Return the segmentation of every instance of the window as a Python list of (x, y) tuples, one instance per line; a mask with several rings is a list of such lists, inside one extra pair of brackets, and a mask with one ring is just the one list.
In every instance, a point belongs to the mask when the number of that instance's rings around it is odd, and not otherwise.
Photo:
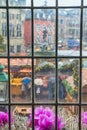
[(11, 14), (11, 12), (9, 17), (11, 17), (8, 19), (11, 19), (9, 20), (14, 19), (14, 14)]
[(16, 18), (19, 20), (21, 20), (21, 14), (17, 14)]
[(0, 0), (0, 64), (0, 130), (50, 130), (87, 130), (87, 4), (86, 0)]
[(7, 28), (6, 23), (2, 23), (2, 34), (3, 36), (7, 36)]
[(9, 33), (10, 37), (14, 37), (14, 26), (15, 25), (11, 24), (9, 26)]
[(2, 12), (2, 18), (6, 18), (6, 12)]
[(22, 33), (21, 35), (21, 25), (19, 24), (17, 24), (17, 37), (21, 37)]

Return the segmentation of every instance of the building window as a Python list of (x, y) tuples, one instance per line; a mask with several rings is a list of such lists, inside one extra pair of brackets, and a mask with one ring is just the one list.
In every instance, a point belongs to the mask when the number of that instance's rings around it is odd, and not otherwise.
[(3, 36), (7, 36), (7, 27), (6, 23), (2, 23), (2, 34)]
[(17, 52), (20, 53), (21, 51), (21, 45), (17, 45)]
[(21, 20), (21, 14), (17, 14), (16, 17), (16, 19)]
[(6, 12), (2, 12), (2, 18), (6, 18)]
[(14, 19), (14, 14), (12, 14), (10, 13), (9, 19), (12, 20), (10, 19)]
[(21, 25), (19, 24), (17, 24), (17, 37), (21, 37), (22, 33), (21, 35)]
[(14, 37), (14, 26), (15, 25), (11, 24), (9, 26), (9, 33), (10, 37)]
[(64, 20), (62, 18), (60, 21), (60, 24), (63, 24), (64, 22)]

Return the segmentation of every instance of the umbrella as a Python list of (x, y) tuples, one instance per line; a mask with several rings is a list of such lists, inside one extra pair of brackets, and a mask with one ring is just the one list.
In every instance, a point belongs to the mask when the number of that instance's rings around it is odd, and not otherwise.
[(55, 83), (55, 76), (54, 78), (53, 76), (49, 78), (49, 81), (53, 83)]
[(22, 80), (22, 83), (26, 84), (30, 84), (31, 80), (32, 79), (28, 77), (24, 77)]
[(37, 85), (43, 85), (43, 82), (41, 78), (37, 78), (34, 80), (34, 84)]

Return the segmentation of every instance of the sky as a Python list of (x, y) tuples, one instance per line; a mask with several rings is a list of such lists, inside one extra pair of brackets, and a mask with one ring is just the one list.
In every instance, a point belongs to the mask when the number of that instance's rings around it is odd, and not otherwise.
[[(81, 4), (81, 0), (58, 0), (60, 6), (79, 6)], [(46, 0), (34, 0), (34, 6), (40, 6), (44, 5), (44, 1)], [(47, 5), (50, 6), (55, 6), (55, 1), (57, 0), (47, 0)], [(30, 0), (27, 0), (27, 5), (30, 5)], [(84, 2), (87, 6), (87, 0), (84, 0)]]

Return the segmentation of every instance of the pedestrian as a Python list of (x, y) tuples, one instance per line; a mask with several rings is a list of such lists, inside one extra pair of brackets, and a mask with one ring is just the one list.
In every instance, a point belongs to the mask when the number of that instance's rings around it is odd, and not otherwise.
[(23, 82), (22, 83), (22, 88), (21, 86), (22, 92), (22, 98), (26, 97), (25, 96), (25, 86)]
[(59, 90), (58, 88), (59, 101), (65, 101), (65, 100), (67, 93), (66, 88), (62, 82), (63, 80), (67, 78), (67, 76), (63, 75), (59, 75), (58, 80), (58, 86)]

